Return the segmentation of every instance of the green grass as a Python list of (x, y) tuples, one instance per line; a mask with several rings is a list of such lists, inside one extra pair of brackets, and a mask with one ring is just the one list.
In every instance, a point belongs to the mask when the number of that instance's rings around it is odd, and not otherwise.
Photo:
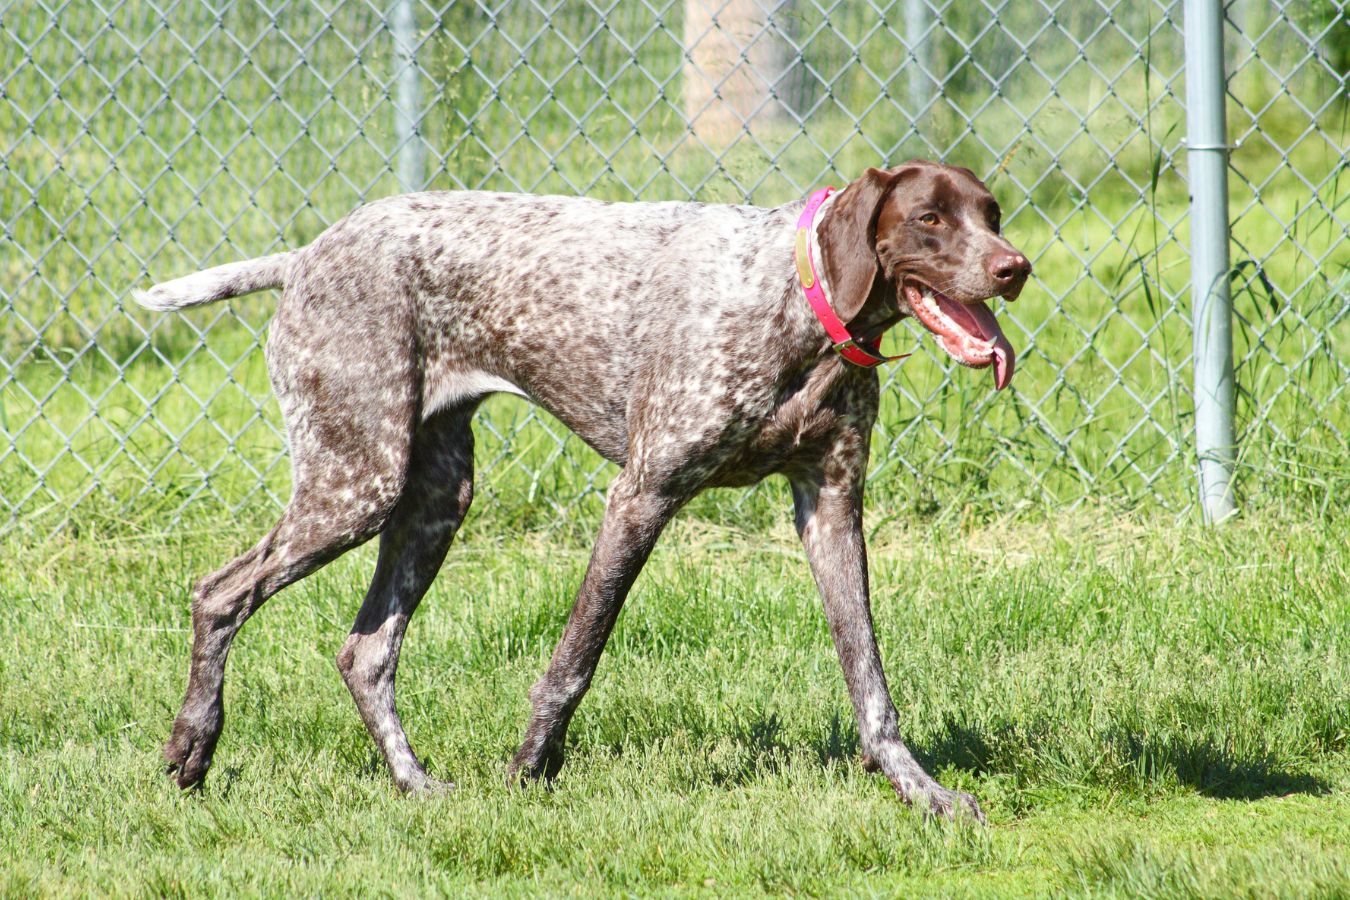
[(631, 597), (569, 740), (569, 762), (555, 790), (507, 791), (501, 779), (526, 715), (526, 690), (544, 667), (586, 560), (581, 541), (504, 538), (475, 516), (409, 631), (400, 683), (405, 724), (433, 773), (459, 782), (450, 797), (405, 800), (392, 789), (332, 664), (372, 567), (371, 547), (352, 554), (275, 598), (242, 633), (229, 663), (226, 731), (204, 791), (183, 796), (161, 776), (158, 752), (181, 693), (188, 648), (187, 585), (255, 538), (254, 524), (204, 521), (191, 531), (129, 532), (103, 540), (6, 541), (0, 577), (0, 895), (270, 893), (342, 894), (783, 893), (878, 895), (1345, 896), (1350, 881), (1350, 521), (1266, 512), (1221, 529), (1084, 511), (1034, 519), (881, 525), (873, 539), (874, 607), (904, 736), (945, 783), (977, 793), (990, 817), (988, 829), (926, 822), (905, 810), (882, 779), (861, 771), (852, 716), (808, 572), (785, 522), (750, 537), (686, 515), (666, 537)]

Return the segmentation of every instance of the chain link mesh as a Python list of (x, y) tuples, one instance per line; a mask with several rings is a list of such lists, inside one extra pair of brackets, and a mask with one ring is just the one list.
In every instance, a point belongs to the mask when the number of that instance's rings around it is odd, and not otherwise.
[[(1002, 200), (1006, 231), (1034, 262), (1037, 275), (1021, 300), (999, 313), (1020, 357), (1013, 391), (994, 395), (985, 374), (956, 369), (918, 330), (899, 329), (892, 349), (922, 349), (889, 373), (873, 451), (874, 483), (884, 499), (921, 503), (968, 499), (1190, 503), (1192, 472), (1181, 4), (1170, 3), (668, 0), (433, 4), (414, 1), (21, 0), (0, 4), (0, 436), (0, 529), (24, 521), (54, 528), (92, 516), (174, 522), (190, 509), (230, 515), (286, 497), (285, 437), (258, 350), (274, 298), (250, 298), (165, 318), (131, 304), (129, 289), (219, 263), (303, 245), (360, 202), (409, 188), (558, 192), (612, 199), (784, 203), (883, 163), (928, 156), (972, 167)], [(1350, 34), (1344, 2), (1238, 3), (1227, 10), (1236, 353), (1243, 490), (1258, 491), (1280, 479), (1308, 480), (1345, 458), (1350, 402), (1350, 187), (1345, 162)], [(513, 400), (494, 400), (480, 416), (479, 480), (523, 525), (557, 522), (593, 501), (611, 470), (553, 419)]]

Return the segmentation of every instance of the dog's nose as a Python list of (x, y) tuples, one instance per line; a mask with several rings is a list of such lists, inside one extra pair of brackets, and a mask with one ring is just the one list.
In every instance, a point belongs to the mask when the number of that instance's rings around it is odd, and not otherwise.
[(1006, 253), (994, 256), (989, 263), (989, 270), (995, 281), (1001, 286), (1009, 286), (1025, 280), (1031, 272), (1031, 264), (1025, 256), (1019, 253)]

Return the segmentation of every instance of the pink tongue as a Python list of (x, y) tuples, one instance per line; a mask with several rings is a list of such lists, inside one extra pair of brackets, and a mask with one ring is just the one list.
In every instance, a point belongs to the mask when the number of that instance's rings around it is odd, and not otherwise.
[(1015, 354), (1007, 339), (1001, 336), (994, 348), (995, 357), (994, 364), (996, 390), (1002, 390), (1010, 383), (1015, 367)]
[(939, 305), (945, 314), (972, 334), (986, 340), (992, 338), (994, 342), (994, 377), (997, 390), (1003, 390), (1010, 382), (1015, 369), (1015, 351), (1004, 335), (994, 315), (985, 303), (964, 304), (936, 294)]

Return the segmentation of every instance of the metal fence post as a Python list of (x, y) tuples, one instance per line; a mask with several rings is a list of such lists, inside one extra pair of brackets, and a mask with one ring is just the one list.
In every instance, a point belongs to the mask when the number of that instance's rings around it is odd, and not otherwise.
[(1235, 453), (1234, 418), (1234, 378), (1232, 354), (1232, 307), (1229, 283), (1228, 146), (1225, 109), (1226, 93), (1223, 42), (1223, 10), (1221, 0), (1184, 0), (1184, 27), (1191, 242), (1195, 434), (1201, 507), (1205, 522), (1220, 522), (1235, 512), (1232, 482)]
[(926, 70), (928, 61), (927, 45), (928, 41), (927, 30), (930, 24), (932, 13), (925, 0), (906, 0), (904, 9), (905, 43), (909, 53), (907, 88), (907, 97), (911, 115), (916, 117), (931, 95), (929, 88), (930, 79)]
[(425, 149), (419, 130), (420, 81), (416, 58), (417, 36), (414, 11), (415, 0), (395, 0), (390, 20), (398, 60), (397, 91), (395, 100), (396, 136), (398, 151), (396, 175), (402, 192), (421, 191), (425, 186)]

